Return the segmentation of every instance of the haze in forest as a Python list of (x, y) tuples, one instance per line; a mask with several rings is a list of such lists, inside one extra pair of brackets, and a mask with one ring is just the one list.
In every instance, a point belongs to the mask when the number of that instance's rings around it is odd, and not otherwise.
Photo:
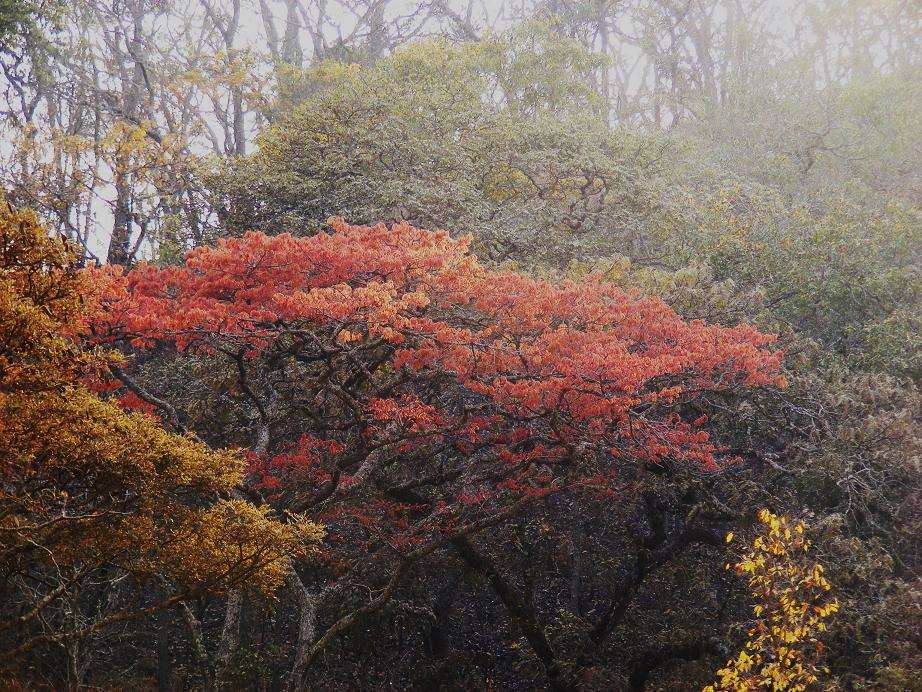
[(0, 687), (12, 689), (185, 689), (916, 690), (922, 672), (920, 605), (922, 306), (922, 5), (905, 0), (0, 0)]

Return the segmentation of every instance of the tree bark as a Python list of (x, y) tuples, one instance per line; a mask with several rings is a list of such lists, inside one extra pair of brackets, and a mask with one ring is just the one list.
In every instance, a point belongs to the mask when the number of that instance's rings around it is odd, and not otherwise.
[[(120, 106), (120, 118), (131, 125), (140, 122), (141, 93), (144, 82), (144, 69), (141, 61), (144, 59), (143, 28), (145, 13), (141, 3), (136, 1), (129, 4), (133, 24), (131, 37), (126, 39), (127, 55), (119, 49), (119, 58), (122, 64), (121, 70), (125, 84)], [(131, 248), (133, 209), (134, 202), (130, 177), (131, 161), (130, 154), (124, 155), (118, 154), (115, 162), (114, 181), (116, 192), (116, 197), (113, 215), (113, 227), (107, 254), (107, 263), (128, 266), (135, 260)]]
[(449, 618), (457, 592), (457, 587), (460, 575), (454, 572), (442, 585), (437, 591), (433, 606), (434, 621), (426, 638), (426, 647), (431, 656), (438, 658), (443, 658), (447, 655), (449, 648), (447, 633)]
[(298, 600), (300, 611), (300, 623), (294, 663), (285, 682), (285, 692), (294, 692), (303, 688), (303, 678), (309, 663), (309, 652), (311, 646), (317, 638), (317, 611), (323, 593), (311, 594), (293, 568), (289, 571), (288, 583), (295, 593)]
[(209, 664), (207, 650), (205, 645), (200, 622), (193, 612), (188, 603), (182, 602), (180, 606), (183, 617), (189, 631), (195, 657), (197, 663), (202, 677), (205, 692), (211, 692), (214, 686), (213, 675)]
[(658, 648), (645, 651), (634, 666), (630, 674), (629, 683), (631, 692), (644, 692), (650, 674), (659, 667), (673, 660), (678, 660), (692, 661), (716, 649), (712, 642), (705, 640), (697, 640), (697, 641), (669, 644)]
[(225, 619), (222, 631), (217, 658), (217, 666), (216, 677), (219, 687), (225, 685), (229, 668), (239, 644), (240, 634), (240, 625), (243, 603), (243, 592), (235, 589), (228, 594)]
[(172, 689), (172, 664), (169, 647), (170, 637), (170, 620), (168, 611), (161, 611), (157, 619), (157, 658), (156, 681), (158, 692), (170, 692)]
[(466, 536), (455, 538), (452, 542), (458, 553), (468, 565), (486, 575), (493, 589), (543, 665), (550, 689), (556, 692), (563, 692), (574, 688), (565, 679), (562, 668), (547, 638), (543, 628), (538, 621), (534, 609), (528, 606), (526, 600), (517, 593), (513, 585), (508, 582), (493, 562), (485, 555), (476, 550)]

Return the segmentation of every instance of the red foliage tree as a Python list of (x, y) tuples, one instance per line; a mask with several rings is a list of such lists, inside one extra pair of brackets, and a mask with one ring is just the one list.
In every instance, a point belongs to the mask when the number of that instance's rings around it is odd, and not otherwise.
[[(619, 470), (631, 465), (677, 463), (713, 469), (721, 457), (692, 401), (706, 393), (779, 384), (780, 353), (769, 350), (773, 338), (746, 326), (728, 328), (684, 321), (661, 301), (629, 294), (596, 280), (557, 284), (481, 267), (464, 241), (405, 225), (364, 227), (333, 219), (331, 233), (302, 238), (251, 233), (190, 252), (183, 266), (162, 268), (142, 264), (126, 274), (117, 266), (92, 270), (98, 293), (95, 339), (129, 345), (138, 353), (200, 358), (228, 375), (221, 395), (247, 420), (254, 484), (268, 499), (327, 523), (331, 562), (340, 575), (366, 562), (370, 551), (397, 566), (389, 572), (399, 580), (412, 562), (455, 539), (501, 521), (534, 500), (560, 491), (604, 497), (615, 492)], [(229, 428), (219, 436), (220, 443), (241, 443), (242, 438)], [(179, 420), (178, 407), (168, 406), (167, 417)]]

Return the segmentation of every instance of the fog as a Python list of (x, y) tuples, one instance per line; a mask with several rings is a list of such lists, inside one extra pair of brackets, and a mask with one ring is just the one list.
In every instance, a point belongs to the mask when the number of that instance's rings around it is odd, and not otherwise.
[(12, 689), (187, 689), (910, 690), (922, 674), (919, 636), (922, 424), (922, 5), (912, 0), (346, 0), (0, 0), (0, 644), (0, 686)]

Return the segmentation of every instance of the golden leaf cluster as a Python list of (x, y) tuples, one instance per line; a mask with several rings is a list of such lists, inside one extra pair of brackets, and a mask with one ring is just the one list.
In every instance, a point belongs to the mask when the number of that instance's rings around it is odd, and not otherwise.
[[(823, 565), (805, 559), (811, 543), (805, 536), (805, 525), (763, 509), (758, 513), (761, 529), (752, 546), (735, 566), (736, 573), (747, 578), (747, 583), (756, 604), (753, 608), (755, 618), (742, 651), (717, 673), (718, 681), (704, 688), (704, 692), (743, 692), (759, 689), (790, 692), (801, 692), (818, 683), (822, 673), (828, 672), (817, 663), (824, 649), (817, 636), (826, 630), (826, 620), (839, 609), (839, 602), (831, 595), (832, 587), (825, 577)], [(733, 533), (727, 535), (727, 543), (733, 540)]]
[(81, 382), (81, 377), (104, 367), (112, 355), (79, 347), (87, 291), (65, 243), (46, 233), (31, 213), (14, 211), (5, 204), (0, 209), (0, 552), (3, 569), (12, 574), (46, 572), (77, 581), (99, 569), (118, 569), (137, 579), (167, 579), (179, 594), (219, 593), (231, 588), (253, 588), (269, 594), (283, 579), (291, 556), (314, 545), (322, 529), (295, 516), (284, 522), (268, 510), (234, 497), (243, 479), (244, 462), (236, 452), (212, 450), (192, 437), (166, 432), (151, 416), (128, 413), (91, 392)]

